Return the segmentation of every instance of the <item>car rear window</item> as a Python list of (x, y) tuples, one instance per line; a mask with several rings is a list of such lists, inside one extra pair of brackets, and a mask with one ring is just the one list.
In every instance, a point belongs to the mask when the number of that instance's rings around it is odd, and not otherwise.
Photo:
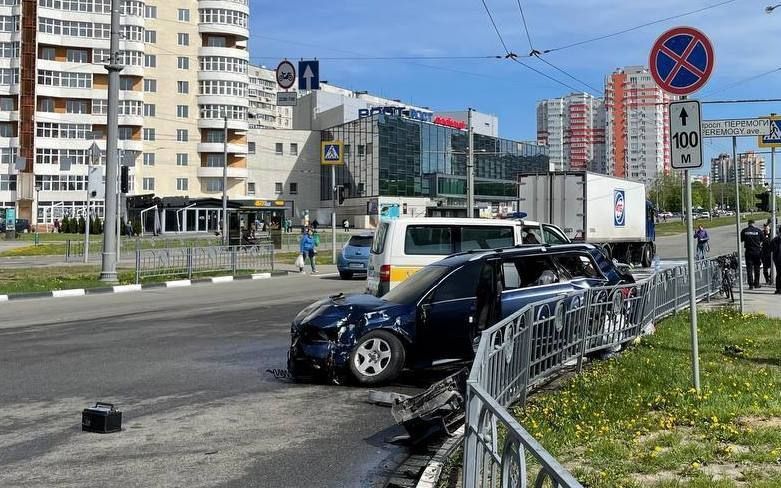
[(514, 228), (509, 226), (508, 227), (494, 226), (473, 226), (471, 227), (461, 227), (460, 251), (463, 252), (475, 249), (492, 249), (514, 247)]
[(410, 255), (449, 255), (453, 253), (452, 238), (452, 229), (448, 226), (434, 226), (422, 225), (412, 226), (407, 227), (405, 235), (405, 254)]
[(389, 225), (386, 221), (385, 223), (381, 223), (374, 238), (371, 250), (372, 254), (381, 254), (384, 252), (384, 248)]
[(372, 246), (373, 238), (372, 236), (356, 236), (351, 237), (348, 243), (349, 246), (367, 248)]

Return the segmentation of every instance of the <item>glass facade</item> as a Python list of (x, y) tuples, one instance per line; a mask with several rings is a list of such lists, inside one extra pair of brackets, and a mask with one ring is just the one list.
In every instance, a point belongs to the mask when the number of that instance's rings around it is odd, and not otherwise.
[[(346, 198), (373, 197), (416, 197), (441, 199), (452, 205), (465, 205), (466, 188), (467, 132), (460, 130), (398, 116), (378, 114), (349, 122), (322, 132), (322, 140), (340, 140), (344, 142), (344, 166), (336, 166), (336, 184), (344, 186)], [(523, 172), (547, 172), (549, 159), (545, 148), (541, 146), (475, 134), (475, 200), (494, 202), (517, 199), (516, 175)], [(321, 200), (330, 200), (331, 172), (325, 167), (321, 174)]]

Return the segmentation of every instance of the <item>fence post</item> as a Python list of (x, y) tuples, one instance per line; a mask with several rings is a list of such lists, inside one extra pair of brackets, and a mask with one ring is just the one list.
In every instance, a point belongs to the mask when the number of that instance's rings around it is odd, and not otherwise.
[(141, 252), (138, 239), (136, 239), (136, 247), (135, 251), (136, 259), (136, 269), (135, 284), (139, 284), (140, 280), (140, 274), (141, 256)]
[(235, 276), (237, 272), (237, 253), (236, 246), (230, 246), (228, 251), (232, 254), (231, 255), (232, 275)]
[(582, 338), (580, 352), (577, 365), (577, 371), (578, 373), (582, 372), (583, 362), (584, 362), (588, 332), (590, 321), (590, 317), (591, 305), (593, 292), (589, 289), (584, 296), (584, 319), (582, 322)]
[(193, 249), (192, 247), (188, 247), (186, 248), (187, 256), (187, 261), (188, 279), (192, 279), (193, 271)]
[(270, 247), (271, 257), (271, 271), (274, 271), (275, 267), (275, 250), (272, 245), (271, 249)]
[(66, 262), (69, 262), (70, 261), (71, 249), (71, 241), (69, 238), (66, 242), (66, 251), (65, 258)]

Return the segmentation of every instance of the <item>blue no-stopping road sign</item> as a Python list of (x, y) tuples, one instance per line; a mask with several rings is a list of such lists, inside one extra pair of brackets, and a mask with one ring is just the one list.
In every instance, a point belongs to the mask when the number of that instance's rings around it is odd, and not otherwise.
[(650, 54), (649, 65), (652, 76), (660, 88), (669, 93), (676, 95), (687, 95), (693, 93), (706, 84), (713, 70), (715, 59), (713, 48), (709, 39), (699, 30), (689, 27), (677, 27), (662, 34), (654, 44)]

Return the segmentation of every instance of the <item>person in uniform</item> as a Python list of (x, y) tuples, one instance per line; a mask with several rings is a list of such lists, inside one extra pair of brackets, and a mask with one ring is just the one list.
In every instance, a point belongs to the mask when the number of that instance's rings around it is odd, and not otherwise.
[(741, 231), (740, 238), (744, 245), (749, 289), (760, 288), (759, 280), (761, 259), (762, 239), (762, 231), (754, 226), (754, 220), (748, 220), (748, 226)]

